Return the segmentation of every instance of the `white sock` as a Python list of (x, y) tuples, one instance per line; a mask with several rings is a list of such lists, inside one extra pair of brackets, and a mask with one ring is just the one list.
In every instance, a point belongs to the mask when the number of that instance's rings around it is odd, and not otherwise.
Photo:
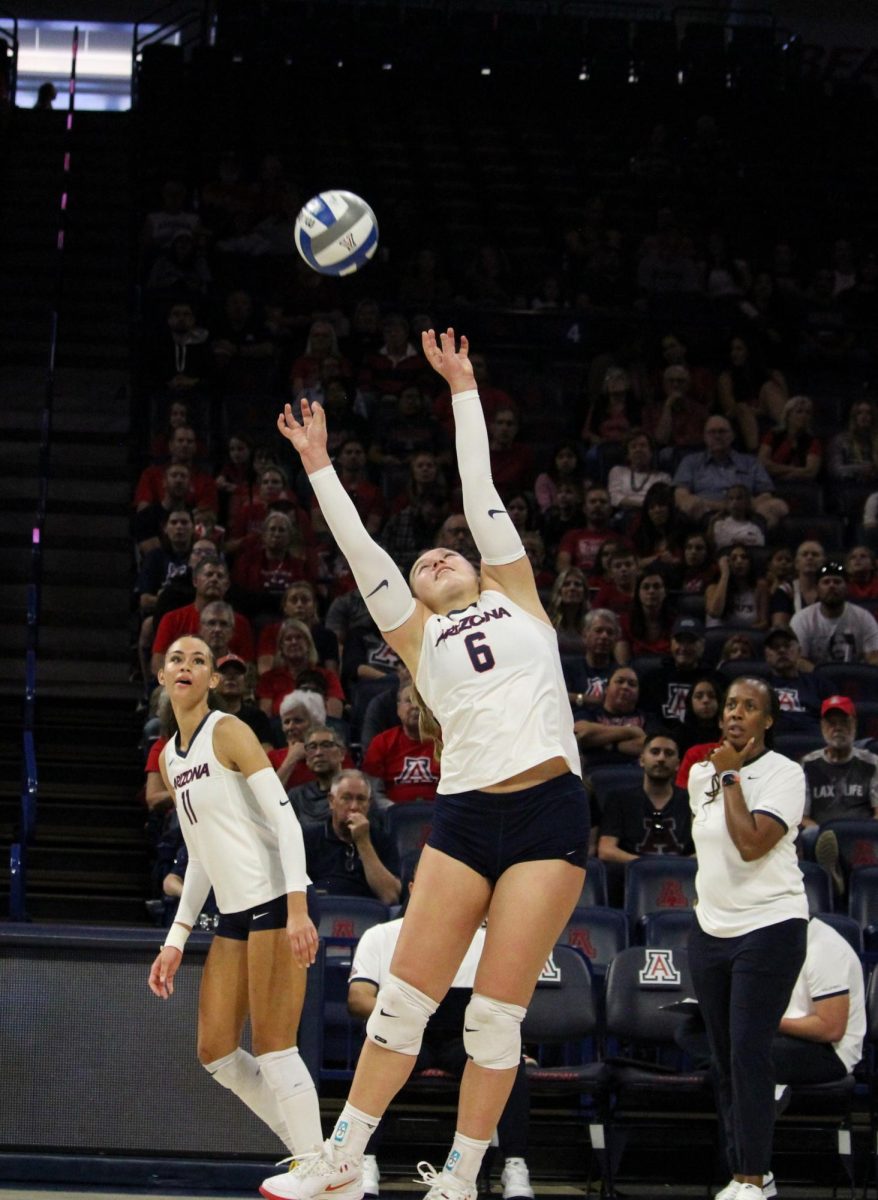
[(490, 1144), (490, 1140), (478, 1140), (470, 1138), (456, 1130), (451, 1151), (443, 1168), (443, 1174), (448, 1174), (468, 1185), (475, 1186), (478, 1173), (485, 1153)]
[(335, 1161), (350, 1160), (357, 1162), (361, 1159), (370, 1137), (380, 1122), (380, 1118), (369, 1115), (346, 1103), (337, 1121), (329, 1141), (330, 1148)]
[(294, 1155), (312, 1152), (321, 1145), (322, 1137), (318, 1096), (313, 1080), (296, 1047), (291, 1047), (282, 1051), (270, 1052), (257, 1056), (256, 1061), (259, 1065), (267, 1083), (274, 1095), (288, 1131), (291, 1144), (291, 1151)]
[(220, 1085), (229, 1089), (261, 1120), (269, 1126), (283, 1144), (292, 1152), (293, 1148), (284, 1117), (274, 1092), (263, 1075), (255, 1058), (240, 1047), (228, 1055), (205, 1065), (205, 1069)]

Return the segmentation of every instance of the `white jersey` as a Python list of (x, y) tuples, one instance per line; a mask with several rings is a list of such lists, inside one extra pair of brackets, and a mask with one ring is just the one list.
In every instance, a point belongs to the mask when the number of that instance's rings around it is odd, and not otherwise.
[(419, 691), (441, 725), (443, 740), (439, 794), (450, 794), (482, 788), (508, 778), (553, 757), (564, 757), (571, 771), (581, 776), (580, 758), (555, 630), (497, 591), (487, 590), (471, 606), (446, 616), (435, 614), (427, 621), (415, 681)]
[[(379, 989), (386, 981), (390, 972), (390, 966), (402, 926), (403, 917), (373, 926), (364, 933), (357, 944), (348, 982), (363, 981), (374, 983)], [(454, 988), (472, 988), (485, 940), (485, 926), (478, 929), (450, 986)]]
[(814, 1002), (843, 994), (849, 995), (849, 1010), (845, 1033), (839, 1041), (832, 1043), (834, 1050), (849, 1071), (860, 1061), (866, 1029), (865, 995), (862, 965), (858, 956), (848, 942), (832, 927), (815, 917), (810, 920), (808, 927), (807, 949), (805, 962), (795, 984), (784, 1016), (792, 1019), (805, 1017), (814, 1013)]
[[(242, 774), (224, 767), (217, 758), (213, 746), (213, 732), (219, 720), (230, 719), (226, 713), (214, 710), (203, 719), (185, 752), (178, 750), (178, 734), (171, 738), (162, 751), (166, 772), (176, 803), (180, 825), (189, 855), (191, 869), (194, 862), (200, 863), (210, 881), (220, 913), (240, 912), (269, 901), (287, 892), (278, 846), (277, 834), (267, 820)], [(291, 810), (289, 819), (296, 820)]]
[(716, 937), (734, 937), (793, 918), (809, 919), (803, 879), (794, 845), (804, 810), (805, 790), (804, 772), (799, 764), (773, 751), (767, 751), (741, 768), (741, 788), (750, 813), (762, 812), (780, 821), (786, 829), (781, 839), (763, 857), (751, 862), (744, 862), (727, 829), (722, 788), (712, 800), (708, 792), (717, 772), (710, 762), (694, 763), (689, 776), (689, 798), (693, 817), (692, 834), (698, 859), (696, 916), (703, 932)]

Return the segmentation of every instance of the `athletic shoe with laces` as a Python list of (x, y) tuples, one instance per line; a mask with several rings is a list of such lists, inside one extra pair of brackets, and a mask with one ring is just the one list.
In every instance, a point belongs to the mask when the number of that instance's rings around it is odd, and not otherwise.
[(264, 1180), (259, 1190), (261, 1195), (268, 1200), (363, 1200), (362, 1172), (360, 1164), (347, 1160), (335, 1161), (330, 1145), (324, 1143), (312, 1152), (296, 1156), (292, 1161), (289, 1171)]
[(362, 1162), (362, 1181), (364, 1196), (378, 1200), (379, 1194), (379, 1188), (380, 1174), (376, 1156), (372, 1155), (364, 1155)]
[(763, 1176), (762, 1189), (765, 1200), (774, 1200), (778, 1194), (777, 1186), (773, 1172), (769, 1172), (767, 1175)]
[(414, 1182), (426, 1185), (429, 1189), (426, 1195), (422, 1200), (477, 1200), (478, 1192), (476, 1183), (468, 1184), (443, 1171), (437, 1172), (429, 1162), (422, 1161), (417, 1164), (418, 1177)]
[(534, 1192), (531, 1186), (528, 1168), (524, 1158), (518, 1157), (506, 1158), (500, 1180), (503, 1191), (503, 1200), (534, 1200)]

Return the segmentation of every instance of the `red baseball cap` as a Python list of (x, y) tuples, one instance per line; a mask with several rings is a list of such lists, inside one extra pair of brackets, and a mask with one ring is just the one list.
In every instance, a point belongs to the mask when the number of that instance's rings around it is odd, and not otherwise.
[(821, 716), (826, 715), (829, 711), (838, 710), (853, 718), (856, 718), (856, 709), (854, 703), (850, 698), (839, 695), (835, 695), (823, 700), (821, 707)]
[(216, 669), (221, 670), (227, 666), (233, 665), (240, 668), (243, 672), (247, 670), (247, 664), (242, 658), (234, 654), (227, 654), (219, 659), (216, 664)]

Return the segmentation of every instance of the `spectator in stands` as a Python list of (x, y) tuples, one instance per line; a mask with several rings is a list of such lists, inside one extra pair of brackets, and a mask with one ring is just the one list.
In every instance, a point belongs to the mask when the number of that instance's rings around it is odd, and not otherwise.
[(715, 564), (708, 556), (708, 545), (706, 535), (697, 531), (687, 535), (683, 544), (682, 562), (677, 573), (677, 580), (680, 590), (687, 595), (703, 595), (706, 591), (707, 587), (715, 578), (717, 573)]
[(337, 718), (342, 716), (345, 698), (340, 679), (335, 672), (319, 665), (316, 647), (309, 628), (303, 621), (287, 618), (279, 626), (274, 663), (271, 669), (261, 676), (257, 685), (256, 693), (261, 709), (270, 716), (278, 713), (283, 698), (298, 687), (298, 674), (309, 668), (317, 672), (325, 680), (327, 687), (326, 709), (329, 716)]
[(230, 555), (237, 553), (249, 538), (256, 538), (261, 535), (265, 521), (269, 514), (277, 511), (289, 513), (301, 530), (304, 538), (310, 542), (312, 533), (310, 518), (298, 503), (289, 487), (286, 475), (282, 468), (276, 465), (266, 465), (258, 471), (258, 493), (253, 499), (238, 506), (230, 528), (227, 549)]
[(375, 736), (368, 745), (363, 761), (363, 770), (371, 776), (381, 780), (388, 799), (395, 804), (434, 800), (439, 777), (439, 767), (433, 741), (422, 738), (420, 730), (420, 711), (412, 684), (408, 682), (400, 686), (397, 692), (398, 725)]
[(339, 734), (326, 724), (315, 723), (309, 728), (304, 744), (304, 763), (296, 768), (296, 775), (302, 779), (288, 788), (288, 794), (294, 811), (302, 824), (313, 823), (322, 824), (329, 815), (329, 798), (332, 781), (343, 767), (354, 765)]
[(797, 547), (794, 559), (795, 576), (790, 582), (779, 582), (770, 595), (769, 609), (772, 625), (788, 625), (793, 615), (817, 601), (819, 573), (826, 561), (826, 553), (823, 547), (818, 541), (812, 539), (804, 541)]
[[(484, 354), (472, 352), (470, 358), (477, 387), (485, 416), (486, 422), (490, 422), (500, 408), (514, 408), (513, 399), (507, 391), (492, 384), (488, 360)], [(454, 425), (452, 413), (450, 392), (446, 389), (439, 393), (434, 404), (434, 412), (450, 437), (454, 436)]]
[(633, 541), (641, 571), (653, 566), (672, 570), (679, 564), (681, 556), (681, 546), (684, 530), (674, 506), (674, 492), (669, 482), (658, 481), (650, 486), (645, 495), (633, 534)]
[(233, 607), (224, 601), (211, 601), (201, 610), (198, 634), (210, 648), (215, 661), (232, 653), (230, 643), (235, 631), (235, 615)]
[[(228, 713), (237, 717), (250, 727), (266, 751), (270, 754), (274, 745), (270, 723), (265, 714), (254, 704), (245, 698), (248, 666), (237, 654), (228, 653), (216, 659), (216, 668), (220, 678), (216, 693), (218, 706)], [(214, 605), (207, 607), (219, 607)]]
[[(195, 590), (195, 598), (191, 604), (166, 613), (158, 623), (152, 650), (152, 674), (157, 675), (169, 646), (181, 636), (198, 633), (203, 608), (212, 601), (224, 599), (230, 584), (227, 567), (215, 556), (205, 556), (193, 569), (192, 577)], [(235, 630), (230, 642), (230, 650), (248, 662), (254, 661), (254, 650), (252, 631), (246, 618), (235, 613)]]
[(857, 716), (855, 704), (847, 696), (833, 695), (822, 701), (820, 728), (825, 747), (806, 754), (802, 760), (806, 781), (806, 799), (803, 826), (818, 826), (834, 820), (878, 819), (878, 756), (854, 745), (857, 729)]
[(145, 291), (148, 298), (157, 303), (183, 299), (196, 302), (206, 295), (212, 281), (210, 269), (195, 237), (190, 230), (180, 229), (173, 235), (170, 245), (160, 253), (153, 263), (145, 284)]
[(531, 487), (534, 476), (532, 447), (528, 444), (518, 440), (519, 428), (519, 415), (514, 407), (497, 408), (488, 426), (489, 430), (491, 473), (499, 494), (504, 500), (513, 492)]
[(728, 489), (726, 495), (726, 509), (721, 513), (717, 513), (709, 520), (708, 533), (716, 551), (727, 551), (733, 544), (740, 543), (749, 546), (763, 546), (765, 542), (764, 521), (752, 510), (752, 495), (746, 487), (735, 484)]
[(719, 578), (708, 586), (705, 595), (705, 608), (708, 627), (720, 625), (762, 630), (768, 628), (768, 611), (769, 605), (768, 586), (764, 578), (758, 575), (755, 562), (749, 546), (735, 542), (719, 558)]
[(164, 544), (165, 524), (172, 512), (192, 512), (190, 483), (191, 475), (189, 467), (182, 463), (172, 463), (164, 468), (160, 496), (158, 501), (149, 502), (135, 513), (133, 524), (134, 538), (139, 555), (144, 556), (162, 548)]
[(780, 711), (775, 723), (775, 732), (780, 734), (795, 733), (819, 735), (821, 707), (832, 691), (832, 684), (817, 672), (802, 669), (801, 648), (795, 634), (789, 627), (775, 626), (766, 633), (763, 645), (764, 656), (769, 672), (767, 677), (776, 694)]
[(588, 409), (580, 436), (585, 445), (594, 448), (606, 443), (621, 445), (625, 442), (633, 427), (638, 424), (640, 413), (632, 392), (630, 376), (624, 368), (611, 365), (605, 370), (598, 398)]
[[(321, 696), (314, 692), (297, 689), (285, 696), (281, 703), (279, 713), (285, 744), (282, 748), (268, 750), (268, 757), (282, 785), (289, 791), (315, 778), (306, 762), (305, 743), (309, 740), (312, 728), (326, 728), (326, 717), (325, 704)], [(265, 721), (269, 720), (261, 710), (257, 710)]]
[(361, 368), (359, 383), (361, 389), (376, 397), (386, 395), (399, 395), (405, 387), (423, 382), (427, 372), (427, 364), (421, 352), (411, 341), (409, 323), (401, 313), (389, 313), (383, 319), (381, 325), (383, 341), (377, 352), (366, 357)]
[(753, 495), (753, 510), (764, 518), (770, 529), (790, 511), (785, 502), (773, 495), (773, 483), (754, 455), (740, 453), (732, 449), (733, 429), (728, 419), (720, 415), (711, 415), (704, 426), (705, 451), (685, 455), (677, 470), (674, 478), (676, 506), (693, 521), (701, 521), (725, 507), (727, 489), (734, 484), (744, 485)]
[(688, 368), (682, 364), (669, 366), (662, 372), (662, 396), (659, 403), (648, 406), (644, 414), (644, 425), (659, 447), (669, 446), (682, 447), (695, 445), (700, 441), (708, 413), (707, 407), (692, 394), (692, 376)]
[(391, 840), (369, 820), (372, 793), (370, 781), (362, 771), (347, 769), (338, 772), (331, 784), (329, 794), (329, 817), (321, 824), (308, 824), (303, 827), (307, 872), (318, 893), (375, 897), (387, 905), (399, 902), (401, 888), (397, 851)]
[(574, 731), (588, 766), (620, 764), (629, 763), (641, 753), (645, 739), (646, 715), (638, 708), (639, 686), (637, 675), (630, 667), (620, 666), (611, 672), (601, 704), (589, 705), (575, 711)]
[(829, 443), (827, 457), (827, 472), (830, 480), (845, 483), (867, 484), (873, 482), (878, 476), (878, 422), (874, 406), (870, 400), (862, 399), (854, 402), (850, 410), (847, 429), (835, 435)]
[(551, 568), (542, 534), (537, 530), (525, 530), (521, 535), (522, 544), (533, 569), (535, 581), (538, 591), (542, 594), (548, 594), (555, 581), (555, 572)]
[[(374, 536), (380, 531), (385, 516), (386, 506), (380, 489), (369, 481), (367, 474), (367, 457), (363, 442), (350, 438), (340, 446), (335, 462), (336, 469), (344, 487), (354, 504), (369, 533)], [(311, 499), (311, 517), (315, 532), (328, 537), (328, 531), (315, 499)]]
[[(445, 997), (427, 1023), (421, 1048), (415, 1066), (415, 1071), (440, 1070), (459, 1078), (469, 1060), (463, 1042), (464, 1012), (471, 997), (484, 943), (485, 925), (477, 930)], [(370, 927), (362, 936), (355, 950), (348, 986), (348, 1011), (365, 1022), (374, 1009), (379, 988), (386, 984), (402, 924), (402, 917)], [(497, 1141), (506, 1161), (500, 1179), (504, 1200), (534, 1200), (525, 1158), (529, 1120), (529, 1098), (525, 1065), (522, 1057), (507, 1104), (497, 1124)], [(375, 1200), (379, 1196), (380, 1177), (376, 1155), (382, 1141), (379, 1127), (368, 1142), (363, 1161), (363, 1186), (365, 1197)], [(408, 880), (403, 906), (412, 886), (413, 876)]]
[(845, 309), (835, 293), (834, 271), (826, 266), (820, 266), (815, 272), (810, 285), (806, 290), (798, 323), (801, 334), (797, 354), (804, 365), (833, 370), (844, 369), (855, 340), (846, 320)]
[(722, 677), (710, 670), (694, 680), (686, 699), (683, 721), (680, 726), (673, 726), (673, 732), (682, 756), (676, 779), (677, 786), (686, 788), (688, 781), (688, 774), (693, 762), (706, 760), (710, 752), (721, 743), (720, 717), (725, 694)]
[(814, 665), (827, 662), (863, 662), (878, 666), (878, 624), (872, 614), (858, 606), (847, 602), (847, 586), (843, 564), (833, 561), (825, 563), (820, 569), (817, 588), (817, 601), (796, 613), (790, 621), (790, 627), (798, 639), (805, 659)]
[(755, 345), (751, 345), (741, 336), (734, 336), (731, 340), (729, 352), (729, 364), (720, 374), (717, 381), (718, 410), (737, 428), (739, 439), (748, 453), (755, 453), (759, 446), (759, 422), (777, 424), (781, 423), (786, 403), (789, 397), (786, 382), (781, 372), (765, 365)]
[(647, 241), (645, 252), (637, 265), (637, 287), (647, 300), (656, 304), (659, 310), (669, 295), (695, 294), (701, 291), (701, 283), (697, 266), (693, 259), (687, 241), (675, 227), (669, 225)]
[(666, 472), (655, 469), (653, 442), (648, 433), (641, 429), (636, 428), (629, 431), (625, 441), (627, 465), (618, 464), (610, 468), (607, 483), (611, 506), (615, 512), (640, 511), (652, 486), (657, 483), (670, 484), (672, 479)]
[(612, 610), (621, 616), (630, 614), (634, 599), (637, 579), (638, 565), (633, 549), (628, 544), (619, 542), (608, 553), (608, 567), (609, 579), (599, 587), (592, 601), (593, 607)]
[(318, 568), (316, 554), (303, 535), (300, 527), (286, 512), (274, 511), (265, 518), (260, 539), (244, 544), (235, 558), (232, 570), (232, 578), (238, 607), (254, 620), (274, 615), (292, 583), (316, 577)]
[(582, 504), (585, 517), (585, 526), (570, 531), (562, 538), (556, 561), (556, 569), (559, 573), (574, 565), (588, 575), (594, 568), (603, 542), (614, 536), (610, 523), (612, 513), (608, 493), (605, 488), (596, 486), (589, 489)]
[(403, 573), (407, 573), (423, 548), (433, 544), (439, 529), (448, 514), (448, 503), (445, 488), (440, 483), (422, 488), (411, 500), (408, 506), (390, 516), (383, 528), (379, 541), (395, 561)]
[[(160, 463), (166, 461), (169, 455), (169, 441), (175, 430), (181, 426), (196, 428), (196, 414), (195, 407), (187, 398), (171, 396), (167, 404), (163, 427), (154, 432), (150, 441), (150, 456), (153, 461)], [(201, 458), (207, 457), (207, 447), (198, 441), (196, 449), (196, 457)]]
[(147, 213), (141, 236), (142, 246), (151, 257), (169, 247), (176, 233), (183, 230), (197, 236), (200, 225), (198, 214), (186, 209), (186, 189), (183, 183), (177, 180), (168, 180), (161, 187), (161, 208)]
[(645, 670), (641, 682), (641, 706), (651, 715), (657, 718), (676, 735), (676, 724), (684, 721), (686, 714), (686, 703), (695, 681), (707, 677), (716, 678), (704, 663), (705, 631), (703, 623), (695, 617), (684, 615), (677, 618), (671, 630), (670, 654), (658, 667)]
[(679, 751), (674, 738), (665, 730), (658, 729), (645, 737), (639, 759), (643, 774), (640, 786), (611, 791), (602, 814), (597, 852), (603, 862), (625, 864), (647, 855), (690, 855), (694, 852), (691, 836), (691, 817), (687, 792), (673, 783), (679, 764)]
[(434, 311), (439, 307), (447, 305), (453, 296), (452, 285), (446, 276), (440, 259), (435, 249), (423, 246), (413, 254), (405, 268), (399, 283), (398, 294), (399, 303), (407, 310), (420, 311)]
[[(337, 673), (339, 664), (339, 651), (337, 637), (318, 617), (314, 585), (307, 580), (297, 580), (286, 589), (281, 604), (282, 619), (294, 618), (305, 623), (310, 630), (317, 652), (319, 663)], [(281, 620), (262, 627), (259, 633), (257, 652), (257, 671), (260, 675), (271, 668), (276, 649)]]
[(583, 627), (584, 654), (566, 655), (562, 662), (571, 707), (575, 710), (602, 704), (609, 678), (619, 665), (614, 655), (621, 636), (620, 623), (615, 613), (607, 609), (592, 608), (585, 616)]
[(556, 502), (558, 486), (563, 482), (571, 482), (578, 483), (581, 471), (577, 449), (572, 441), (566, 440), (556, 445), (552, 453), (551, 466), (537, 475), (534, 485), (535, 498), (541, 513), (547, 512)]
[(537, 507), (531, 491), (511, 491), (506, 498), (506, 511), (521, 538), (527, 532), (536, 530), (537, 516)]
[(554, 563), (563, 538), (581, 525), (582, 515), (583, 489), (578, 482), (561, 480), (556, 487), (555, 501), (541, 517), (540, 527), (547, 549), (548, 560)]
[(33, 107), (37, 111), (51, 111), (53, 106), (54, 101), (57, 97), (58, 93), (57, 88), (50, 80), (41, 84), (38, 89), (36, 100)]
[(787, 545), (775, 546), (771, 551), (766, 568), (766, 579), (771, 594), (775, 588), (783, 584), (788, 584), (791, 588), (795, 576), (794, 551)]
[(244, 288), (233, 289), (226, 297), (221, 314), (216, 323), (210, 348), (212, 353), (217, 383), (224, 394), (237, 396), (263, 394), (271, 389), (275, 363), (276, 349), (274, 341), (257, 312), (252, 296)]
[(630, 614), (621, 619), (621, 641), (616, 655), (623, 663), (642, 655), (659, 655), (669, 653), (671, 632), (674, 622), (674, 614), (663, 573), (656, 569), (648, 569), (638, 577), (636, 594)]
[(139, 599), (140, 617), (148, 616), (154, 609), (159, 591), (173, 578), (185, 573), (193, 543), (194, 525), (190, 511), (186, 508), (175, 508), (168, 512), (162, 528), (162, 541), (160, 545), (148, 551), (142, 558), (135, 589)]
[[(359, 628), (371, 629), (373, 622), (359, 591), (355, 588), (334, 599), (327, 610), (325, 623), (328, 630), (336, 636), (339, 648), (343, 648), (344, 642), (352, 631)], [(464, 520), (461, 515), (460, 520)]]
[(421, 451), (411, 456), (408, 462), (408, 473), (405, 482), (395, 495), (390, 506), (392, 513), (396, 513), (409, 506), (424, 490), (440, 488), (447, 491), (446, 479), (435, 455), (429, 451)]
[(173, 396), (187, 396), (206, 395), (210, 390), (213, 361), (209, 348), (209, 331), (199, 323), (195, 305), (188, 301), (176, 300), (169, 306), (164, 328), (148, 335), (144, 369), (144, 379), (151, 392), (164, 391)]
[(450, 460), (450, 448), (447, 436), (430, 410), (426, 396), (418, 384), (408, 384), (389, 403), (382, 405), (368, 453), (369, 460), (380, 472), (387, 496), (395, 495), (404, 484), (408, 470), (408, 464), (412, 456), (418, 453), (431, 453), (440, 462), (447, 464)]
[(568, 567), (557, 574), (552, 590), (547, 610), (549, 618), (557, 633), (561, 655), (577, 655), (583, 653), (584, 643), (583, 638), (586, 615), (589, 609), (587, 583), (584, 573), (577, 567)]
[(705, 409), (705, 415), (713, 403), (715, 394), (715, 382), (712, 372), (705, 367), (696, 365), (690, 361), (688, 342), (677, 332), (668, 332), (661, 337), (660, 348), (660, 362), (658, 368), (653, 372), (652, 383), (655, 390), (661, 390), (663, 385), (663, 375), (666, 368), (681, 365), (689, 372), (691, 394)]
[[(153, 614), (153, 627), (157, 628), (162, 617), (169, 612), (193, 602), (195, 597), (195, 589), (192, 581), (193, 573), (200, 562), (206, 558), (223, 560), (214, 543), (207, 538), (196, 538), (188, 557), (186, 570), (170, 578), (160, 590), (156, 598)], [(147, 653), (151, 647), (153, 637), (150, 636)]]
[[(197, 469), (194, 464), (197, 447), (197, 437), (194, 428), (181, 426), (174, 430), (168, 444), (170, 464), (182, 464), (189, 469), (189, 490), (187, 501), (189, 508), (204, 508), (216, 512), (218, 507), (218, 500), (215, 482), (210, 474)], [(141, 474), (135, 490), (134, 503), (137, 510), (142, 511), (152, 504), (161, 504), (165, 495), (167, 466), (152, 465), (145, 468)]]
[(787, 400), (783, 407), (781, 417), (775, 428), (762, 437), (758, 452), (758, 459), (772, 479), (781, 484), (810, 482), (815, 480), (821, 471), (823, 460), (823, 447), (820, 439), (814, 436), (812, 428), (813, 404), (809, 396), (797, 395)]
[(373, 621), (369, 628), (361, 627), (351, 631), (345, 642), (342, 654), (341, 675), (342, 684), (358, 718), (370, 699), (379, 691), (394, 685), (401, 660), (389, 646)]
[(876, 570), (875, 556), (870, 548), (864, 545), (855, 545), (845, 555), (845, 569), (848, 591), (848, 598), (855, 603), (866, 603), (871, 608), (870, 602), (878, 600), (878, 574)]
[(311, 324), (306, 341), (304, 351), (293, 363), (290, 372), (290, 389), (295, 400), (299, 399), (303, 391), (313, 388), (320, 378), (323, 365), (327, 359), (334, 359), (339, 365), (339, 376), (344, 384), (352, 380), (352, 368), (341, 352), (335, 328), (329, 320), (318, 319)]
[(227, 528), (231, 528), (240, 508), (254, 499), (256, 491), (256, 477), (254, 469), (254, 448), (249, 435), (237, 431), (229, 436), (227, 444), (226, 457), (215, 480), (219, 496), (219, 516)]

